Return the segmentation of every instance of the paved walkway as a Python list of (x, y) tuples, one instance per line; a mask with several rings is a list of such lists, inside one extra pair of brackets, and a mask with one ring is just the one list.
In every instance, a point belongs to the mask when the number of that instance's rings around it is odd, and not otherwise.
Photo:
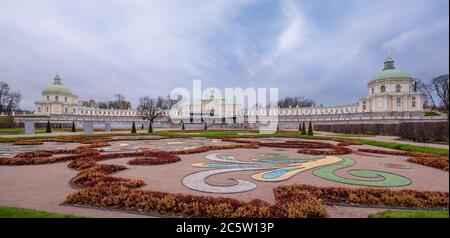
[(335, 136), (334, 133), (328, 132), (320, 132), (319, 131), (320, 135), (326, 136), (330, 136), (342, 138), (349, 138), (362, 139), (375, 141), (388, 142), (400, 144), (412, 145), (417, 146), (422, 146), (436, 148), (445, 149), (449, 149), (449, 145), (444, 144), (428, 143), (424, 143), (409, 141), (401, 140), (401, 137), (393, 136), (383, 136), (379, 135), (375, 136), (361, 137), (360, 136), (356, 137), (344, 136), (346, 137)]

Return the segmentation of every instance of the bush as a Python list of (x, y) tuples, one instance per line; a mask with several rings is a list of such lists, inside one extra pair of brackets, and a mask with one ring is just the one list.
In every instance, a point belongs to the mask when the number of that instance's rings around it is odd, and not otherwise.
[(71, 132), (76, 132), (76, 127), (74, 122), (72, 122), (72, 125)]
[(305, 123), (303, 122), (302, 121), (302, 126), (301, 135), (307, 135)]
[(136, 133), (136, 129), (134, 121), (132, 123), (131, 133)]
[(313, 136), (314, 135), (312, 126), (312, 122), (310, 121), (309, 123), (307, 135), (309, 136)]
[(287, 185), (274, 188), (275, 196), (281, 199), (294, 199), (299, 196), (303, 196), (304, 192), (308, 192), (317, 198), (325, 202), (340, 204), (344, 203), (349, 204), (355, 204), (377, 206), (402, 207), (421, 208), (433, 208), (448, 209), (449, 203), (449, 194), (445, 192), (416, 191), (414, 190), (395, 190), (372, 188), (353, 188), (331, 187), (319, 187), (308, 185)]
[(51, 133), (51, 126), (49, 121), (48, 120), (46, 127), (46, 133)]

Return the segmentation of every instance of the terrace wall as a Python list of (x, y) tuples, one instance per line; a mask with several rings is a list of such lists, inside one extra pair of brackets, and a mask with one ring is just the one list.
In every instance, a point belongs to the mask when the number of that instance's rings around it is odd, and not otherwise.
[(369, 134), (386, 135), (399, 136), (403, 138), (418, 141), (449, 141), (449, 126), (448, 121), (441, 121), (439, 122), (405, 122), (386, 124), (377, 123), (353, 124), (314, 124), (314, 130), (321, 131), (326, 131), (338, 133), (350, 133)]

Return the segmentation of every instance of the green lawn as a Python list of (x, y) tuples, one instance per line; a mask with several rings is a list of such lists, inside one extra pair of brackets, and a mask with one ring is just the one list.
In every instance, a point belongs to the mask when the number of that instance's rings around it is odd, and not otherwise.
[(12, 207), (0, 206), (0, 218), (80, 218), (82, 217), (78, 216), (66, 214), (51, 213), (43, 211), (39, 211), (31, 209), (19, 208)]
[(385, 210), (387, 211), (379, 212), (374, 214), (370, 214), (368, 218), (449, 218), (449, 212), (447, 211), (435, 211), (415, 210)]
[(440, 114), (436, 112), (432, 111), (430, 112), (425, 112), (425, 116), (439, 116)]
[(439, 155), (448, 157), (449, 155), (449, 150), (447, 149), (435, 148), (423, 146), (418, 146), (388, 142), (375, 141), (363, 139), (347, 138), (344, 140), (359, 142), (363, 144), (381, 147), (400, 150), (416, 152), (427, 153)]
[(334, 133), (329, 136), (340, 137), (373, 137), (376, 135), (366, 134), (350, 134), (338, 133)]

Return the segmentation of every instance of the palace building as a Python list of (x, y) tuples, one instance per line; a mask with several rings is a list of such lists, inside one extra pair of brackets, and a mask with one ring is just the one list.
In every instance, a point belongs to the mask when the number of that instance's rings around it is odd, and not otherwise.
[[(368, 83), (368, 95), (360, 99), (355, 104), (342, 106), (330, 107), (312, 107), (304, 108), (300, 107), (278, 108), (278, 111), (270, 111), (266, 108), (245, 108), (239, 103), (234, 102), (229, 102), (222, 98), (217, 98), (212, 94), (204, 98), (198, 102), (181, 104), (169, 112), (163, 113), (170, 116), (176, 122), (183, 121), (188, 122), (195, 118), (201, 118), (205, 115), (210, 118), (213, 118), (215, 122), (225, 118), (215, 118), (216, 114), (215, 109), (220, 108), (226, 117), (239, 117), (265, 115), (300, 116), (317, 115), (335, 115), (361, 113), (379, 113), (402, 112), (423, 112), (423, 97), (421, 93), (416, 91), (414, 80), (409, 74), (401, 70), (395, 68), (393, 57), (389, 54), (385, 61), (383, 70), (375, 75)], [(104, 109), (83, 107), (79, 105), (77, 96), (61, 83), (61, 78), (56, 74), (53, 84), (45, 88), (42, 94), (43, 98), (35, 103), (36, 107), (35, 114), (46, 115), (78, 115), (101, 116), (139, 116), (138, 110), (132, 110)]]

